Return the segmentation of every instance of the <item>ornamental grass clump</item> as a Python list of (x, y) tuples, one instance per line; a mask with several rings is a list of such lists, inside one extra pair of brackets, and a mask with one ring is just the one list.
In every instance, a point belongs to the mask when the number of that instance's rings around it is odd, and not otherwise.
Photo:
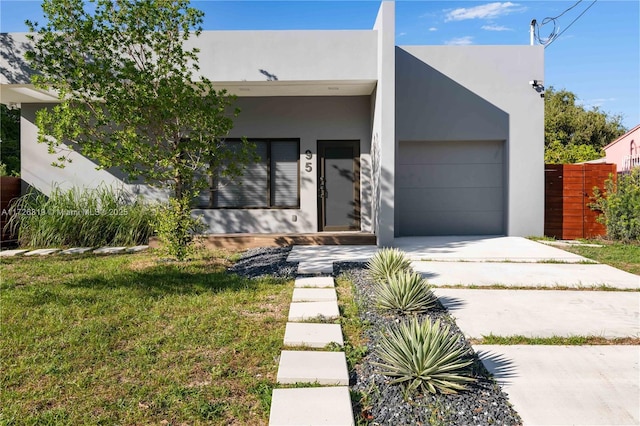
[(407, 393), (418, 390), (433, 393), (453, 394), (466, 389), (465, 384), (476, 381), (467, 375), (467, 367), (473, 362), (469, 359), (465, 359), (465, 349), (459, 345), (455, 336), (449, 335), (449, 326), (441, 326), (439, 319), (434, 323), (427, 319), (421, 322), (414, 316), (412, 319), (390, 327), (388, 334), (381, 336), (379, 348), (376, 352), (381, 361), (376, 363), (380, 373), (393, 379), (391, 383), (403, 385)]
[(405, 253), (400, 250), (393, 248), (383, 248), (376, 253), (370, 260), (367, 265), (367, 268), (372, 279), (380, 283), (388, 281), (389, 277), (397, 273), (409, 271), (411, 267), (410, 262), (406, 257)]
[(384, 310), (396, 312), (402, 314), (412, 314), (423, 313), (435, 306), (437, 299), (431, 288), (425, 279), (418, 273), (408, 271), (406, 272), (399, 272), (389, 277), (387, 282), (379, 282), (375, 287), (375, 296), (378, 307)]
[(127, 246), (146, 244), (153, 232), (152, 221), (155, 215), (153, 206), (124, 190), (105, 185), (94, 188), (80, 188), (76, 187), (66, 190), (56, 186), (48, 196), (33, 189), (15, 201), (10, 208), (7, 228), (18, 235), (20, 246), (27, 247), (95, 247), (106, 245)]

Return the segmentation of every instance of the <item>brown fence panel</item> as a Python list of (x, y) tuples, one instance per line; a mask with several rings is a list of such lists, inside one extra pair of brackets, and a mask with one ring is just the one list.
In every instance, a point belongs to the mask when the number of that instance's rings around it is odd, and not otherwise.
[(591, 238), (605, 235), (606, 231), (603, 225), (597, 222), (598, 212), (592, 210), (589, 206), (592, 201), (594, 187), (603, 188), (605, 180), (616, 173), (616, 164), (571, 164), (569, 165), (545, 165), (545, 235), (561, 239), (568, 239)]
[(598, 187), (602, 191), (606, 180), (610, 178), (616, 179), (616, 164), (585, 164), (585, 193), (587, 194), (585, 198), (585, 225), (584, 238), (589, 238), (606, 235), (606, 230), (605, 226), (597, 221), (597, 218), (602, 212), (592, 210), (589, 206), (592, 201), (594, 187)]
[(3, 246), (16, 240), (17, 236), (12, 235), (8, 232), (5, 232), (5, 226), (9, 219), (9, 208), (12, 201), (21, 196), (21, 178), (15, 177), (2, 176), (0, 179), (0, 210), (1, 214), (0, 221), (0, 246)]

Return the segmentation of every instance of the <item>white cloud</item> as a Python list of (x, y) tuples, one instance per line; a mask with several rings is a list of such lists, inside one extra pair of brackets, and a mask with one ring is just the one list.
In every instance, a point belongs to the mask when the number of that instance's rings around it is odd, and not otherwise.
[(402, 32), (397, 35), (399, 37), (406, 36), (407, 34), (407, 32)]
[(462, 37), (457, 37), (444, 42), (446, 43), (444, 44), (451, 45), (469, 45), (473, 44), (473, 37), (471, 36), (464, 36)]
[(438, 30), (436, 27), (431, 27), (428, 29), (430, 32), (434, 32)]
[(518, 4), (510, 2), (495, 2), (469, 8), (460, 8), (452, 10), (449, 10), (445, 17), (445, 22), (453, 21), (457, 21), (473, 19), (490, 19), (516, 12), (525, 10)]
[(576, 100), (576, 104), (580, 105), (586, 108), (601, 108), (605, 103), (617, 101), (617, 98), (612, 97), (610, 98), (597, 98), (584, 100), (582, 99), (578, 99)]
[(511, 31), (514, 29), (503, 26), (492, 24), (488, 25), (484, 25), (481, 27), (483, 30), (490, 31)]

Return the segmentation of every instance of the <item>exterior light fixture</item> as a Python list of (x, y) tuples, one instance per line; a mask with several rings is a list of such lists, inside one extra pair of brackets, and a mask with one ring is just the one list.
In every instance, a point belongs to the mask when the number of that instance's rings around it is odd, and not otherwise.
[(529, 83), (535, 91), (539, 93), (541, 98), (544, 98), (544, 94), (545, 88), (542, 80), (530, 80)]

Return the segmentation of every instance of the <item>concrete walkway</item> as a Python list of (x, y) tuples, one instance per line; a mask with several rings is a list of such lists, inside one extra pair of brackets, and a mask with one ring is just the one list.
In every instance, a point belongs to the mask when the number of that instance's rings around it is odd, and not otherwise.
[[(639, 337), (640, 292), (617, 292), (561, 290), (557, 287), (585, 288), (602, 286), (614, 289), (640, 290), (640, 277), (603, 265), (593, 264), (587, 259), (544, 244), (517, 237), (413, 237), (396, 239), (395, 245), (406, 252), (416, 270), (420, 272), (434, 285), (529, 287), (546, 287), (548, 290), (491, 290), (460, 288), (436, 288), (436, 293), (449, 309), (464, 333), (471, 337), (493, 334), (499, 336), (523, 335), (533, 337), (592, 335), (606, 337)], [(509, 395), (510, 401), (521, 416), (525, 425), (616, 424), (640, 425), (640, 346), (475, 346), (479, 356)], [(316, 246), (293, 248), (288, 261), (300, 262), (301, 270), (331, 273), (333, 261), (367, 261), (378, 249), (374, 247)]]
[(302, 322), (311, 320), (339, 318), (339, 312), (334, 279), (328, 275), (320, 277), (299, 277), (295, 281), (288, 321), (285, 331), (284, 345), (292, 349), (282, 351), (280, 358), (276, 382), (281, 385), (297, 385), (297, 387), (273, 389), (269, 425), (274, 426), (311, 425), (355, 425), (348, 386), (349, 376), (344, 351), (309, 350), (309, 348), (324, 348), (332, 344), (342, 348), (344, 343), (340, 325), (332, 323)]

